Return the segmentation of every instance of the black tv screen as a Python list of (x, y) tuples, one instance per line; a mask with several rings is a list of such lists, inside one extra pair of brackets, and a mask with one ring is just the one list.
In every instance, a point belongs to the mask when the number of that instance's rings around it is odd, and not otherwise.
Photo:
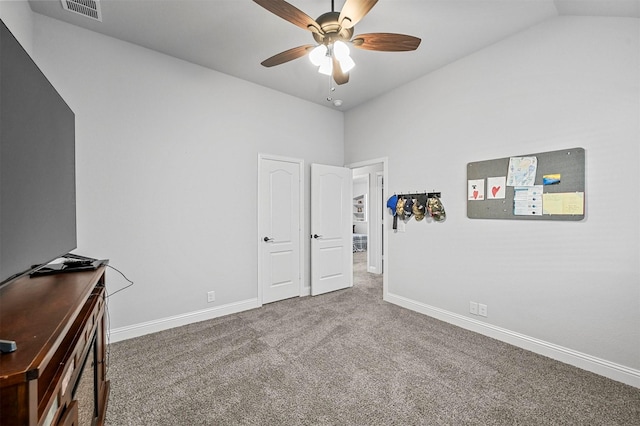
[(6, 283), (19, 276), (31, 271), (35, 265), (44, 264), (71, 251), (76, 248), (75, 138), (75, 118), (73, 112), (1, 20), (0, 36), (0, 284)]

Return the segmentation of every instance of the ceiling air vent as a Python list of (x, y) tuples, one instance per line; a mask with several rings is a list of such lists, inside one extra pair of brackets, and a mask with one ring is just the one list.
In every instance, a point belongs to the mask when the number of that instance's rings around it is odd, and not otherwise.
[(99, 0), (61, 0), (62, 5), (65, 10), (88, 17), (88, 18), (102, 22), (100, 6)]

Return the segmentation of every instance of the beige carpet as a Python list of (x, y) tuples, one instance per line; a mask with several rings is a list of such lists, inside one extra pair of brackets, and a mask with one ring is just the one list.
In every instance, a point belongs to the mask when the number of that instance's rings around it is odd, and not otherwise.
[(110, 345), (110, 366), (107, 372), (112, 386), (107, 415), (107, 425), (498, 425), (640, 425), (640, 390), (546, 358), (382, 301), (381, 277), (366, 273), (362, 260), (366, 253), (355, 253), (357, 270), (354, 288), (314, 297), (296, 298), (270, 304), (258, 309), (186, 326)]

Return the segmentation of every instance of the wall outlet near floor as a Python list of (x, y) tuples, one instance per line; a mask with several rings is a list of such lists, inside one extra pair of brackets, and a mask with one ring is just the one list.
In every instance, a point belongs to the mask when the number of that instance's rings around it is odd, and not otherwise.
[(488, 310), (487, 305), (483, 304), (479, 304), (478, 307), (478, 313), (480, 316), (487, 317), (488, 315)]
[(207, 294), (207, 302), (210, 303), (215, 301), (215, 291), (209, 291)]
[(469, 302), (469, 311), (471, 314), (478, 315), (478, 303), (476, 302)]

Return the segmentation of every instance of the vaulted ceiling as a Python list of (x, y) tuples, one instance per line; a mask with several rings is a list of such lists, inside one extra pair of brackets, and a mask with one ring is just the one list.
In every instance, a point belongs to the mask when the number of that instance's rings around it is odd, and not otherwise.
[[(356, 26), (355, 34), (374, 32), (389, 32), (413, 35), (422, 39), (421, 46), (414, 52), (381, 52), (351, 49), (351, 55), (356, 63), (347, 84), (336, 86), (304, 57), (270, 68), (259, 65), (263, 60), (290, 48), (314, 42), (311, 33), (300, 28), (269, 12), (251, 0), (100, 0), (102, 22), (63, 10), (61, 2), (50, 0), (29, 0), (33, 11), (56, 19), (135, 44), (300, 98), (339, 110), (347, 110), (485, 47), (546, 20), (568, 15), (601, 16), (640, 18), (640, 0), (380, 0)], [(314, 19), (331, 9), (331, 0), (289, 0), (290, 3)], [(327, 101), (328, 95), (343, 102), (339, 107)], [(335, 0), (335, 11), (342, 8), (345, 0)]]

